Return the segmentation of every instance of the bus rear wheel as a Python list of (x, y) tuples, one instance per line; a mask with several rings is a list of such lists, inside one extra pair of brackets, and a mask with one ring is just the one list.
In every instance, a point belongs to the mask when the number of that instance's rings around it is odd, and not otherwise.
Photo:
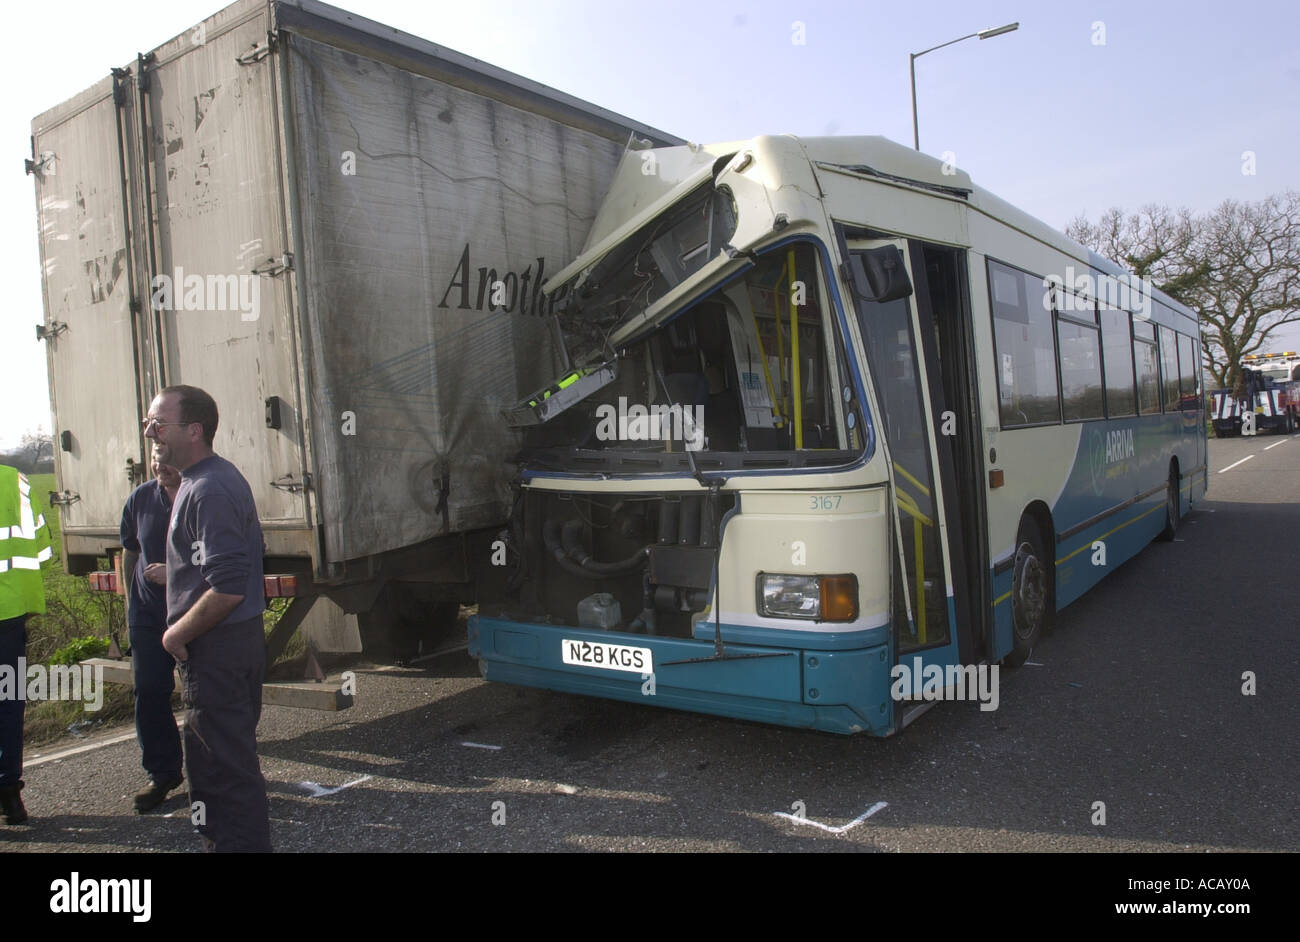
[(1179, 476), (1176, 470), (1171, 467), (1166, 500), (1166, 522), (1165, 527), (1158, 536), (1157, 539), (1164, 542), (1168, 542), (1174, 539), (1180, 523), (1181, 512), (1179, 494)]
[(1011, 668), (1022, 665), (1050, 626), (1053, 608), (1051, 594), (1051, 562), (1045, 551), (1045, 544), (1038, 525), (1031, 517), (1022, 519), (1018, 534), (1013, 573), (1012, 596), (1013, 648), (1004, 658), (1004, 663)]

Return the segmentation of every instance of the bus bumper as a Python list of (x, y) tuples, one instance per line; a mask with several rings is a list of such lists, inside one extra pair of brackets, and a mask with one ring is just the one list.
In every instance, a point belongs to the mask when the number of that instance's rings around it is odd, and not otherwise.
[[(475, 615), (468, 620), (469, 654), (479, 660), (481, 674), (488, 680), (789, 726), (846, 734), (864, 732), (881, 737), (894, 732), (894, 712), (890, 692), (890, 658), (887, 643), (845, 650), (808, 650), (727, 643), (724, 659), (716, 659), (713, 642), (529, 623)], [(653, 672), (634, 672), (563, 663), (562, 642), (612, 644), (651, 649)]]

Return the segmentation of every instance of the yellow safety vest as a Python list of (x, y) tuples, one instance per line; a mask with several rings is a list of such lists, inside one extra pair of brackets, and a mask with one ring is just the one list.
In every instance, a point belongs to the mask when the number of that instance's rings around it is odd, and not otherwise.
[(33, 495), (27, 477), (10, 466), (0, 465), (0, 620), (15, 618), (27, 614), (41, 614), (45, 612), (45, 602), (41, 563), (52, 558), (50, 535), (38, 497)]

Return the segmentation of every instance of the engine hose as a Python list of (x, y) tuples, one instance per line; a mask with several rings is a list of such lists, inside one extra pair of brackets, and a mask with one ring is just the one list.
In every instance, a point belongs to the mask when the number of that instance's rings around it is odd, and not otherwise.
[(648, 572), (643, 577), (643, 608), (641, 612), (629, 625), (629, 631), (634, 632), (644, 631), (649, 635), (657, 635), (657, 615), (653, 606), (654, 598), (654, 588), (650, 581)]
[(548, 519), (543, 526), (543, 540), (546, 551), (565, 572), (586, 579), (598, 578), (599, 574), (585, 569), (569, 558), (560, 545), (558, 533), (559, 525)]
[(570, 559), (589, 572), (601, 575), (617, 575), (629, 573), (641, 567), (645, 561), (649, 547), (641, 547), (632, 556), (620, 561), (609, 563), (600, 562), (591, 557), (578, 542), (578, 535), (583, 523), (577, 519), (565, 522), (561, 530), (561, 543), (563, 550)]

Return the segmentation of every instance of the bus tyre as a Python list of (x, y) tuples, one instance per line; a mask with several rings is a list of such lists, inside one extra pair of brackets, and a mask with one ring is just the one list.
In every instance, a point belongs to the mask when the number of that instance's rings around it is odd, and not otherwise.
[(1053, 610), (1051, 587), (1051, 562), (1044, 549), (1045, 545), (1038, 525), (1030, 516), (1022, 519), (1018, 534), (1013, 573), (1012, 596), (1013, 648), (1004, 658), (1005, 665), (1012, 668), (1022, 665), (1050, 626)]
[(1166, 519), (1165, 526), (1156, 539), (1165, 542), (1173, 541), (1180, 523), (1179, 477), (1175, 469), (1171, 467), (1166, 496)]

